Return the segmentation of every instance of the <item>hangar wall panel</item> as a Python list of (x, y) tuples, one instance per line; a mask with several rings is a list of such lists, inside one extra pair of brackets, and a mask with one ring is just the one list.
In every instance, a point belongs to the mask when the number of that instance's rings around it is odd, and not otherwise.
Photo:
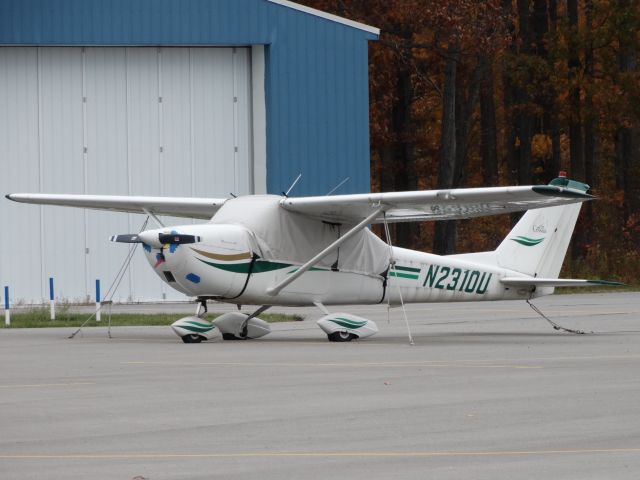
[[(41, 178), (40, 173), (39, 154), (37, 49), (19, 53), (16, 49), (0, 49), (0, 81), (3, 86), (0, 90), (0, 158), (2, 158), (2, 172), (0, 172), (0, 186), (3, 192), (18, 190), (27, 191), (39, 191)], [(14, 296), (21, 297), (19, 292), (36, 290), (38, 299), (40, 295), (40, 281), (43, 263), (41, 233), (42, 207), (26, 206), (10, 209), (9, 202), (3, 200), (0, 204), (0, 217), (4, 223), (3, 232), (4, 239), (0, 244), (0, 286), (9, 285)]]
[[(97, 194), (204, 196), (216, 197), (252, 193), (251, 162), (251, 87), (250, 50), (245, 48), (41, 47), (0, 47), (0, 157), (12, 162), (1, 177), (2, 192), (90, 193)], [(93, 297), (95, 278), (101, 279), (105, 293), (127, 253), (127, 246), (108, 242), (109, 235), (139, 231), (144, 216), (22, 205), (4, 201), (0, 203), (0, 216), (21, 234), (18, 241), (2, 242), (0, 249), (0, 284), (12, 286), (13, 297), (36, 302), (48, 297), (48, 276), (56, 278), (57, 297), (72, 300)], [(116, 300), (184, 299), (158, 279), (140, 252), (120, 285)], [(184, 219), (166, 218), (167, 225), (192, 223)]]
[[(161, 186), (160, 180), (162, 171), (159, 165), (161, 138), (158, 95), (159, 90), (158, 53), (157, 48), (126, 48), (127, 70), (127, 121), (128, 149), (127, 153), (128, 165), (128, 194), (152, 195), (159, 191)], [(129, 271), (127, 282), (140, 299), (155, 298), (171, 289), (163, 285), (158, 287), (156, 276), (151, 270), (145, 258), (137, 251), (132, 260), (132, 267)], [(139, 231), (144, 221), (144, 216), (128, 215), (127, 232)], [(127, 248), (121, 248), (116, 251), (110, 250), (105, 252), (112, 261), (119, 264), (128, 252)], [(188, 76), (188, 65), (175, 64), (175, 69), (180, 70), (185, 68)], [(183, 128), (178, 117), (174, 128)], [(144, 162), (134, 161), (137, 159), (148, 159)], [(190, 109), (187, 102), (183, 108)]]
[[(47, 192), (59, 192), (63, 188), (69, 188), (69, 193), (85, 193), (85, 182), (83, 112), (83, 66), (82, 57), (78, 49), (40, 49), (35, 51), (37, 58), (37, 95), (39, 106), (39, 151), (41, 184), (38, 191)], [(43, 258), (42, 275), (36, 277), (41, 280), (44, 297), (48, 299), (47, 272), (55, 272), (60, 296), (66, 298), (83, 296), (85, 289), (87, 271), (85, 267), (86, 229), (86, 214), (82, 210), (55, 208), (44, 206), (41, 239)]]
[[(303, 174), (292, 195), (323, 194), (347, 177), (351, 179), (337, 193), (369, 192), (368, 80), (367, 41), (379, 38), (375, 30), (304, 12), (284, 2), (265, 0), (106, 0), (0, 0), (0, 172), (1, 192), (26, 191), (89, 192), (88, 187), (109, 186), (132, 194), (219, 195), (248, 192), (253, 177), (255, 191), (279, 193), (287, 188), (299, 172)], [(20, 236), (20, 248), (6, 242), (0, 244), (0, 282), (11, 282), (16, 297), (36, 300), (47, 297), (46, 278), (54, 273), (59, 295), (69, 299), (93, 294), (94, 269), (116, 269), (127, 250), (123, 245), (94, 245), (102, 232), (120, 227), (134, 232), (144, 218), (130, 215), (125, 223), (107, 214), (11, 204), (1, 200), (0, 215)], [(138, 255), (121, 297), (153, 299), (168, 293)], [(232, 77), (197, 61), (233, 57)], [(208, 89), (222, 78), (233, 85), (218, 106), (219, 96)], [(214, 166), (221, 150), (233, 165)], [(95, 76), (110, 63), (109, 81)], [(103, 176), (127, 171), (125, 182)], [(198, 122), (220, 122), (224, 125), (209, 129)], [(107, 129), (101, 137), (90, 117)], [(81, 289), (71, 284), (71, 280), (82, 278)], [(92, 87), (96, 97), (82, 101)], [(103, 88), (115, 101), (102, 99)], [(231, 127), (233, 135), (220, 135)], [(40, 291), (30, 293), (35, 282)], [(66, 240), (52, 242), (52, 235)], [(209, 80), (197, 75), (213, 75)]]
[(267, 191), (278, 194), (286, 189), (300, 172), (304, 176), (293, 191), (294, 195), (323, 195), (346, 177), (351, 179), (336, 193), (357, 193), (370, 191), (368, 100), (368, 40), (378, 39), (376, 34), (266, 0), (207, 0), (203, 1), (149, 0), (67, 0), (56, 2), (49, 0), (0, 0), (0, 44), (111, 45), (161, 45), (186, 46), (261, 45), (265, 46), (267, 139)]

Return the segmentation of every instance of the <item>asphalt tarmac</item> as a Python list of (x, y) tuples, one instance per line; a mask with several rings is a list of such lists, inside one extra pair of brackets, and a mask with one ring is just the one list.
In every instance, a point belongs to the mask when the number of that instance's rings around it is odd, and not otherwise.
[(329, 343), (313, 319), (322, 315), (314, 309), (304, 309), (310, 320), (273, 325), (273, 333), (255, 341), (183, 344), (168, 327), (115, 327), (109, 340), (105, 328), (89, 328), (72, 340), (67, 338), (73, 329), (0, 330), (0, 479), (31, 479), (319, 479), (635, 479), (640, 478), (640, 293), (554, 295), (534, 303), (561, 325), (596, 332), (579, 336), (555, 331), (523, 302), (503, 302), (408, 305), (407, 312), (416, 345), (409, 345), (401, 309), (392, 309), (388, 324), (386, 306), (357, 306), (340, 309), (376, 320), (381, 333), (369, 339), (342, 344)]

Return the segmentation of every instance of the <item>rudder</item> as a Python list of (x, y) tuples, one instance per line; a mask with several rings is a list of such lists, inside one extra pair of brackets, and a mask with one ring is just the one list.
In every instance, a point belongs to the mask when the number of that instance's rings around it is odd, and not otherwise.
[[(580, 203), (527, 211), (495, 251), (495, 255), (498, 266), (535, 277), (550, 278), (558, 278), (581, 207)], [(581, 190), (586, 192), (590, 187), (584, 183), (569, 180), (561, 176), (552, 181), (550, 185), (563, 186)]]

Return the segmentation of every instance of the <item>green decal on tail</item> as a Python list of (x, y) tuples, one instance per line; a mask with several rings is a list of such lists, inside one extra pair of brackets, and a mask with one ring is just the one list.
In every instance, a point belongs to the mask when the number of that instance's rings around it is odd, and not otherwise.
[(533, 246), (537, 245), (543, 241), (544, 237), (537, 239), (535, 239), (523, 236), (519, 236), (515, 238), (511, 238), (511, 240), (525, 246)]

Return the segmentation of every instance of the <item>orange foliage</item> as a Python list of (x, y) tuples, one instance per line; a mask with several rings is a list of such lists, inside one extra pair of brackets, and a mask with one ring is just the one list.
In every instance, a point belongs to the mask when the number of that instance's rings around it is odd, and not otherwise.
[[(563, 273), (619, 278), (630, 283), (640, 283), (640, 163), (640, 3), (632, 0), (579, 0), (578, 25), (570, 25), (565, 2), (532, 1), (528, 12), (518, 11), (518, 2), (463, 0), (297, 0), (301, 3), (381, 28), (380, 41), (370, 43), (370, 104), (372, 190), (378, 190), (401, 170), (414, 178), (414, 188), (435, 188), (440, 162), (441, 121), (445, 59), (448, 46), (455, 45), (459, 52), (456, 94), (460, 105), (469, 107), (471, 124), (466, 138), (461, 139), (466, 149), (461, 184), (465, 186), (482, 186), (484, 181), (480, 141), (480, 110), (476, 94), (480, 56), (489, 57), (496, 119), (498, 184), (514, 182), (509, 152), (530, 147), (530, 178), (544, 182), (556, 175), (555, 168), (567, 169), (573, 162), (569, 123), (580, 125), (584, 152), (592, 152), (593, 162), (587, 170), (599, 199), (583, 210), (574, 241), (575, 245)], [(510, 228), (510, 218), (491, 217), (458, 223), (458, 251), (492, 250)], [(433, 236), (433, 224), (422, 224), (411, 246), (429, 251)], [(518, 118), (532, 118), (534, 128), (527, 142), (520, 132), (510, 138)], [(523, 44), (523, 25), (530, 30), (532, 45)], [(546, 9), (542, 18), (533, 7)], [(557, 12), (549, 11), (550, 6), (558, 4)], [(409, 78), (408, 93), (403, 80)], [(534, 34), (541, 31), (542, 41)]]

